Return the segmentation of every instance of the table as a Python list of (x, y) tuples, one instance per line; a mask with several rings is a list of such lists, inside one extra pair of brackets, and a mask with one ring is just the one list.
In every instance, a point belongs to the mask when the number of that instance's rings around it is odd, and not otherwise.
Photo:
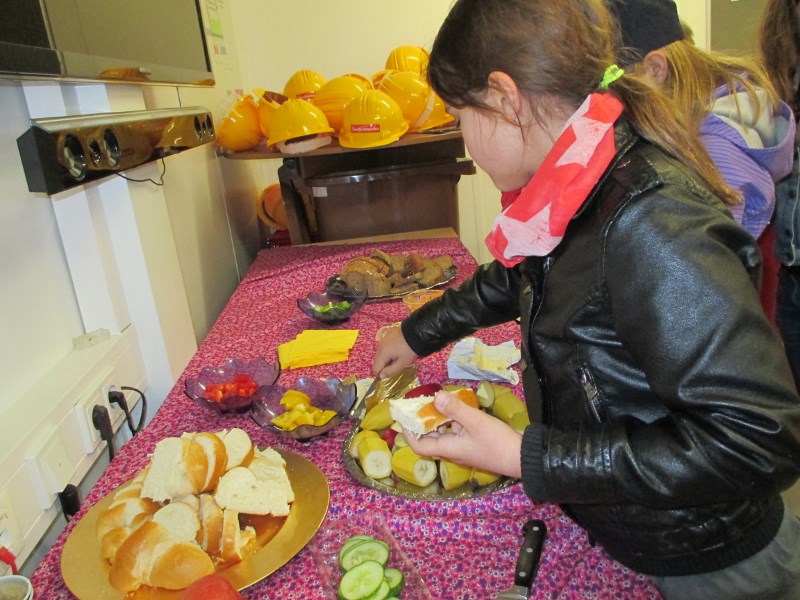
[[(530, 502), (518, 482), (487, 496), (449, 502), (417, 501), (386, 495), (359, 485), (345, 469), (340, 458), (344, 440), (353, 425), (344, 422), (326, 436), (307, 443), (296, 442), (260, 429), (247, 415), (221, 415), (198, 407), (183, 394), (184, 378), (196, 375), (204, 366), (221, 364), (228, 357), (277, 359), (277, 345), (291, 339), (303, 330), (321, 327), (297, 309), (295, 299), (312, 290), (322, 290), (327, 278), (353, 257), (366, 254), (376, 246), (372, 243), (273, 248), (262, 250), (151, 423), (121, 449), (84, 502), (81, 509), (32, 575), (36, 597), (50, 600), (72, 598), (60, 575), (60, 556), (67, 535), (89, 507), (144, 467), (156, 443), (166, 436), (177, 436), (186, 431), (212, 431), (235, 426), (245, 428), (256, 443), (295, 452), (314, 462), (324, 473), (330, 485), (331, 499), (327, 519), (341, 519), (363, 511), (380, 512), (387, 521), (395, 537), (426, 583), (435, 599), (485, 599), (510, 586), (524, 522), (531, 518), (544, 519), (549, 530), (532, 599), (626, 598), (656, 600), (660, 597), (652, 582), (610, 559), (600, 547), (590, 547), (586, 534), (555, 506)], [(280, 382), (287, 385), (303, 375), (318, 377), (369, 377), (377, 328), (401, 320), (408, 311), (401, 301), (369, 303), (342, 327), (361, 331), (347, 362), (282, 372)], [(309, 547), (305, 548), (284, 566), (264, 580), (242, 591), (248, 599), (311, 600), (324, 598)], [(421, 252), (431, 256), (452, 255), (459, 273), (450, 286), (462, 282), (476, 267), (475, 261), (457, 238), (381, 241), (380, 248), (389, 253)], [(447, 350), (418, 361), (421, 382), (445, 382)], [(519, 338), (516, 324), (507, 324), (482, 331), (478, 336), (489, 345)]]
[(437, 130), (436, 132), (408, 133), (392, 144), (366, 149), (342, 148), (335, 139), (330, 145), (306, 153), (288, 155), (279, 152), (260, 150), (226, 153), (225, 158), (243, 160), (283, 159), (278, 174), (291, 242), (295, 245), (362, 237), (382, 233), (395, 233), (446, 227), (458, 230), (457, 184), (462, 174), (475, 174), (474, 163), (465, 157), (465, 148), (460, 130)]

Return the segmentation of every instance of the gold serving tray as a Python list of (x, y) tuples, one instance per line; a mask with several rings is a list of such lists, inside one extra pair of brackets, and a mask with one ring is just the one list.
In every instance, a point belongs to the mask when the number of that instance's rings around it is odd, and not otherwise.
[[(278, 450), (286, 461), (287, 473), (295, 493), (295, 501), (292, 505), (289, 516), (274, 536), (261, 548), (238, 563), (219, 571), (239, 591), (267, 577), (285, 564), (304, 548), (317, 532), (327, 513), (330, 497), (329, 485), (324, 475), (315, 464), (301, 456), (290, 451)], [(126, 595), (114, 589), (108, 582), (109, 564), (101, 556), (99, 542), (95, 532), (98, 515), (113, 501), (114, 490), (107, 495), (88, 511), (70, 534), (64, 546), (61, 561), (62, 576), (69, 590), (80, 599), (93, 600), (117, 599), (134, 600), (177, 599), (182, 592), (146, 587)]]

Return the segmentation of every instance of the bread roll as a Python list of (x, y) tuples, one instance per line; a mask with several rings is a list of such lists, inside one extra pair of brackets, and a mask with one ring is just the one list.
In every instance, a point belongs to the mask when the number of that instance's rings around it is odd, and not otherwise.
[[(442, 414), (436, 409), (433, 396), (417, 396), (419, 397), (390, 399), (390, 416), (405, 429), (417, 437), (435, 430), (440, 426), (452, 421), (452, 419)], [(460, 389), (453, 393), (459, 400), (474, 408), (479, 408), (477, 397), (472, 389)]]
[(144, 585), (172, 590), (183, 589), (196, 580), (215, 571), (215, 567), (209, 555), (193, 542), (182, 541), (174, 537), (167, 529), (157, 522), (149, 521), (130, 535), (120, 547), (109, 573), (109, 583), (117, 590), (123, 593), (131, 592)]
[(162, 502), (178, 497), (199, 493), (205, 484), (208, 468), (206, 453), (200, 444), (191, 439), (174, 437), (169, 437), (158, 442), (151, 458), (148, 472), (144, 479), (140, 496)]

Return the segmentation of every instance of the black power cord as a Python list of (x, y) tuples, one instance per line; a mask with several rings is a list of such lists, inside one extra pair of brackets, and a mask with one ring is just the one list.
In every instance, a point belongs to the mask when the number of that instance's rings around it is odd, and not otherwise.
[(92, 421), (95, 427), (100, 433), (102, 439), (106, 441), (109, 452), (109, 461), (113, 460), (115, 453), (113, 442), (113, 428), (109, 412), (105, 406), (99, 405), (94, 405), (92, 412)]
[(73, 484), (68, 484), (63, 491), (58, 493), (59, 500), (62, 506), (62, 511), (68, 523), (80, 509), (81, 500), (78, 487)]
[(134, 426), (132, 416), (128, 406), (124, 392), (116, 390), (110, 390), (108, 396), (109, 402), (116, 404), (122, 409), (126, 417), (127, 423), (132, 435), (135, 435), (143, 428), (147, 412), (147, 403), (145, 395), (141, 391), (136, 388), (126, 386), (122, 386), (121, 390), (135, 391), (140, 396), (141, 402), (141, 411), (138, 425)]

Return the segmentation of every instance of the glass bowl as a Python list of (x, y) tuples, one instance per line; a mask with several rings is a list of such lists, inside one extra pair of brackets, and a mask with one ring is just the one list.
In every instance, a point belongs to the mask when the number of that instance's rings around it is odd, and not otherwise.
[(345, 321), (361, 308), (367, 298), (367, 291), (347, 286), (340, 286), (335, 289), (327, 289), (324, 293), (310, 292), (305, 299), (299, 298), (297, 302), (298, 306), (303, 313), (319, 321), (327, 323), (333, 323)]
[(187, 378), (185, 382), (185, 394), (198, 403), (222, 413), (244, 413), (250, 410), (253, 401), (264, 396), (280, 375), (280, 363), (271, 363), (262, 357), (247, 361), (229, 357), (221, 367), (204, 367), (195, 378)]
[[(264, 393), (254, 400), (251, 410), (251, 416), (255, 422), (263, 428), (279, 435), (302, 441), (323, 435), (334, 428), (344, 419), (356, 400), (356, 387), (354, 383), (345, 384), (336, 377), (323, 380), (301, 376), (292, 386), (270, 385)], [(284, 430), (272, 423), (272, 419), (284, 413), (287, 409), (280, 402), (285, 393), (290, 390), (299, 391), (309, 396), (314, 407), (323, 410), (333, 410), (337, 414), (323, 425), (300, 425), (291, 430)]]

